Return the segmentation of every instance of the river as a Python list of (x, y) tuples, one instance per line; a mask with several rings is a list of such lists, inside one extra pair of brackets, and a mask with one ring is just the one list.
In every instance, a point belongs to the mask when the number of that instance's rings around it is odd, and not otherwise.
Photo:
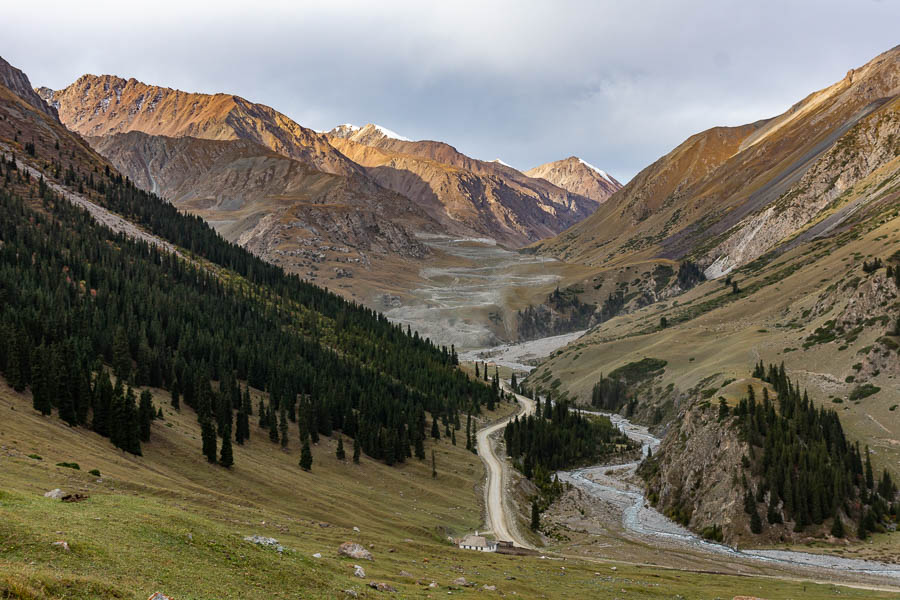
[[(644, 541), (664, 541), (707, 553), (723, 555), (766, 563), (828, 569), (889, 578), (900, 581), (900, 565), (826, 555), (784, 550), (741, 549), (705, 540), (661, 514), (647, 502), (641, 487), (633, 483), (639, 462), (632, 462), (627, 464), (595, 466), (558, 473), (560, 480), (577, 486), (587, 493), (621, 510), (623, 527), (628, 532)], [(641, 444), (644, 457), (651, 449), (655, 453), (662, 441), (650, 433), (646, 427), (634, 424), (618, 414), (593, 413), (609, 417), (614, 424), (631, 439)]]

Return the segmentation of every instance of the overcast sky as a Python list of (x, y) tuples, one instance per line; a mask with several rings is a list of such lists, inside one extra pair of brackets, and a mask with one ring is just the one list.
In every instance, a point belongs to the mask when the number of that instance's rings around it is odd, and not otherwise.
[(770, 0), (492, 1), (436, 1), (208, 2), (60, 2), (44, 0), (36, 11), (34, 3), (16, 2), (2, 8), (0, 55), (29, 74), (32, 83), (60, 89), (84, 73), (110, 73), (189, 91), (234, 93), (271, 106), (306, 126), (321, 130), (342, 123), (378, 123), (410, 138), (443, 140), (474, 157), (490, 160), (498, 157), (521, 170), (575, 154), (624, 181), (693, 133), (717, 125), (735, 125), (778, 114), (809, 93), (841, 79), (847, 71), (900, 43), (900, 0)]

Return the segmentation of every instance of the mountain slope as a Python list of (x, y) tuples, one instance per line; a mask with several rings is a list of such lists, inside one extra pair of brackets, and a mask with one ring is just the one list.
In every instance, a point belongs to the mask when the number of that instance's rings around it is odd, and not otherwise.
[(541, 178), (573, 193), (590, 198), (601, 204), (622, 187), (621, 184), (604, 171), (597, 168), (576, 157), (572, 156), (566, 159), (547, 163), (524, 172), (528, 177)]
[(417, 271), (419, 260), (429, 255), (429, 250), (414, 237), (415, 232), (435, 232), (439, 227), (417, 206), (403, 196), (376, 186), (358, 186), (360, 176), (334, 176), (245, 140), (204, 140), (199, 138), (154, 136), (136, 132), (87, 138), (91, 145), (138, 185), (164, 197), (180, 209), (201, 216), (229, 240), (240, 244), (268, 261), (315, 280), (333, 284), (352, 275), (356, 293), (377, 285), (386, 270)]
[[(636, 258), (664, 257), (677, 259), (691, 255), (705, 267), (722, 259), (708, 274), (713, 277), (754, 258), (809, 224), (816, 211), (793, 224), (793, 231), (783, 230), (779, 238), (758, 244), (758, 250), (723, 258), (738, 242), (715, 249), (734, 235), (746, 237), (749, 222), (778, 201), (800, 194), (808, 184), (801, 179), (860, 122), (871, 122), (894, 110), (890, 101), (900, 93), (900, 46), (882, 54), (833, 85), (806, 98), (778, 117), (739, 127), (711, 129), (694, 136), (636, 176), (614, 199), (591, 217), (565, 233), (535, 246), (540, 252), (592, 264), (620, 264)], [(826, 176), (837, 179), (837, 171), (834, 167)], [(880, 152), (881, 159), (889, 158), (891, 152)], [(870, 172), (880, 165), (869, 165)]]
[(595, 210), (598, 203), (592, 199), (569, 192), (545, 180), (532, 178), (498, 162), (487, 162), (468, 157), (446, 143), (431, 141), (409, 141), (379, 126), (370, 124), (361, 128), (345, 125), (334, 129), (328, 134), (332, 144), (345, 155), (367, 168), (367, 172), (382, 185), (407, 196), (420, 204), (432, 217), (457, 234), (491, 237), (511, 246), (520, 246), (555, 234), (585, 218)]
[(190, 93), (109, 75), (85, 75), (63, 90), (52, 91), (42, 88), (43, 98), (59, 111), (60, 120), (70, 129), (86, 136), (97, 136), (135, 131), (171, 137), (192, 137), (215, 140), (246, 140), (265, 146), (278, 153), (298, 160), (325, 172), (344, 175), (361, 173), (359, 167), (335, 150), (323, 136), (298, 124), (270, 107), (248, 101), (236, 95)]

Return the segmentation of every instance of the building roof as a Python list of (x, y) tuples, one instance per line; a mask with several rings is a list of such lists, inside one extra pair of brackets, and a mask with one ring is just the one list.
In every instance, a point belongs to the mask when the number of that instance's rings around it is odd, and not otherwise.
[(459, 545), (478, 547), (488, 547), (490, 545), (484, 536), (479, 536), (470, 534), (463, 538)]

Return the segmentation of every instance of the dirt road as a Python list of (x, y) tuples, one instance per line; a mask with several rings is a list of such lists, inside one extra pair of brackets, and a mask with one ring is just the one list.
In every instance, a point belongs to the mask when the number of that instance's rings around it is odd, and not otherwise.
[[(498, 540), (512, 541), (515, 545), (527, 548), (534, 548), (524, 537), (519, 534), (514, 513), (508, 508), (505, 491), (509, 476), (505, 459), (497, 455), (491, 436), (502, 429), (515, 415), (477, 431), (477, 443), (478, 453), (485, 465), (487, 474), (487, 482), (485, 488), (485, 499), (487, 511), (487, 524), (489, 529)], [(516, 394), (518, 399), (523, 408), (516, 415), (532, 414), (535, 404), (530, 398)], [(504, 391), (510, 391), (504, 382)]]

